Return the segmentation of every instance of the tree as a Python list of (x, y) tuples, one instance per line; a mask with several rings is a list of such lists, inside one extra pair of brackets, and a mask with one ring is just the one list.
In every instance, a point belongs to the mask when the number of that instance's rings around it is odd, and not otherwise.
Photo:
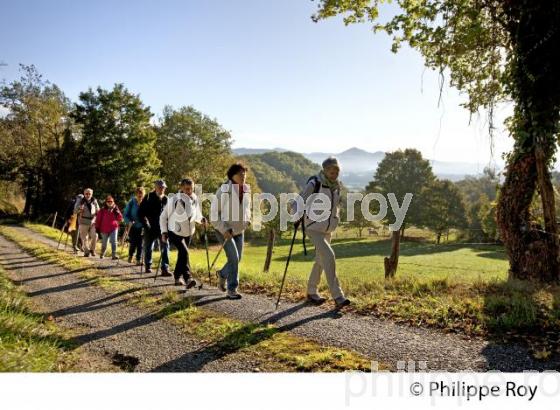
[[(483, 175), (478, 177), (468, 176), (464, 179), (455, 183), (456, 187), (461, 191), (466, 210), (468, 223), (466, 235), (469, 240), (481, 241), (490, 239), (494, 240), (497, 234), (490, 237), (487, 234), (490, 228), (489, 226), (483, 227), (481, 216), (485, 214), (485, 220), (488, 215), (486, 212), (493, 203), (492, 211), (495, 217), (496, 200), (499, 184), (498, 174), (493, 170), (489, 168), (485, 168)], [(485, 210), (481, 214), (481, 207)]]
[(33, 65), (29, 66), (20, 65), (21, 79), (0, 87), (0, 105), (8, 110), (7, 116), (0, 118), (0, 168), (4, 179), (19, 182), (25, 193), (24, 215), (28, 216), (37, 214), (52, 207), (56, 197), (53, 191), (57, 189), (60, 181), (53, 180), (52, 164), (56, 164), (57, 156), (62, 147), (65, 133), (69, 125), (68, 114), (71, 103), (57, 86), (46, 81)]
[(422, 210), (423, 225), (436, 233), (436, 241), (439, 245), (442, 234), (446, 233), (452, 228), (464, 228), (467, 224), (466, 212), (459, 189), (450, 180), (437, 180), (424, 189), (423, 196), (425, 199), (425, 204)]
[(480, 220), (481, 226), (483, 232), (487, 238), (493, 241), (499, 240), (499, 235), (497, 227), (496, 216), (496, 205), (497, 205), (495, 201), (490, 201), (487, 196), (483, 194), (480, 199), (480, 208), (478, 214), (478, 219)]
[(435, 177), (428, 161), (423, 159), (421, 153), (414, 149), (407, 149), (403, 151), (399, 150), (391, 153), (387, 153), (379, 164), (373, 179), (366, 188), (366, 192), (377, 192), (383, 194), (386, 198), (389, 193), (393, 193), (401, 202), (407, 193), (413, 193), (413, 201), (408, 210), (400, 231), (392, 233), (392, 248), (390, 257), (384, 259), (385, 277), (394, 277), (397, 271), (401, 236), (404, 236), (405, 227), (406, 223), (422, 224), (422, 210), (424, 203), (422, 192), (426, 186), (432, 183)]
[(149, 107), (145, 107), (139, 96), (130, 92), (121, 84), (116, 84), (111, 91), (100, 88), (95, 91), (91, 90), (81, 93), (72, 115), (79, 127), (76, 140), (80, 154), (74, 163), (76, 176), (83, 188), (90, 186), (101, 195), (110, 194), (122, 201), (128, 198), (137, 185), (151, 185), (156, 177), (160, 163), (155, 150), (156, 135), (150, 122), (152, 116)]
[[(468, 100), (464, 105), (472, 114), (481, 108), (488, 110), (491, 120), (495, 105), (503, 100), (512, 100), (515, 105), (514, 113), (508, 122), (509, 131), (515, 141), (513, 150), (508, 156), (504, 183), (500, 191), (497, 207), (497, 222), (510, 261), (510, 275), (517, 278), (547, 281), (557, 281), (560, 277), (559, 245), (555, 217), (555, 204), (549, 169), (555, 153), (560, 120), (560, 82), (557, 78), (560, 67), (557, 51), (560, 43), (560, 3), (555, 0), (424, 0), (420, 1), (398, 0), (399, 10), (387, 22), (379, 23), (379, 8), (384, 0), (320, 0), (318, 12), (312, 17), (316, 21), (344, 13), (345, 24), (372, 21), (376, 30), (383, 30), (393, 37), (393, 51), (397, 51), (404, 41), (424, 56), (426, 66), (439, 71), (442, 77), (448, 72), (451, 85), (468, 94)], [(530, 224), (530, 205), (536, 188), (541, 193), (544, 217), (544, 231), (537, 230)], [(489, 131), (493, 129), (491, 121)]]
[(157, 149), (158, 155), (162, 162), (161, 167), (161, 175), (171, 184), (177, 183), (183, 178), (187, 176), (194, 178), (197, 184), (202, 184), (204, 190), (214, 191), (224, 180), (225, 171), (234, 160), (231, 153), (231, 135), (216, 120), (209, 117), (191, 107), (182, 107), (176, 110), (169, 106), (165, 106), (163, 111), (163, 115), (156, 129), (157, 137)]
[(366, 192), (377, 192), (381, 193), (385, 196), (390, 193), (394, 193), (398, 200), (402, 200), (406, 193), (413, 193), (413, 201), (407, 212), (405, 220), (402, 225), (401, 230), (401, 236), (404, 237), (406, 224), (414, 224), (421, 225), (423, 220), (422, 215), (422, 209), (424, 205), (424, 201), (422, 191), (435, 180), (429, 161), (424, 159), (419, 151), (414, 149), (405, 149), (386, 154), (384, 158), (379, 164), (377, 168), (373, 179), (366, 188)]

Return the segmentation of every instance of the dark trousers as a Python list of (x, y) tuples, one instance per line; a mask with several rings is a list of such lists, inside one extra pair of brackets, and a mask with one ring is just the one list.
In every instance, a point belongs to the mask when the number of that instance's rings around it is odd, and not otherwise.
[(129, 241), (129, 252), (127, 253), (131, 259), (136, 252), (136, 259), (138, 262), (141, 260), (142, 250), (142, 227), (138, 228), (131, 225), (128, 235)]
[(191, 241), (191, 236), (184, 237), (177, 235), (169, 230), (168, 235), (169, 240), (177, 249), (178, 255), (174, 272), (174, 276), (176, 280), (182, 276), (187, 281), (191, 276), (191, 270), (189, 258), (188, 247)]

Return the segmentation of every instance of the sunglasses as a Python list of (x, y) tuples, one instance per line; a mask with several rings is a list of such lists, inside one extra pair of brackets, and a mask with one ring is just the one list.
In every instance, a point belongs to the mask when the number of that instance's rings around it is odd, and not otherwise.
[(105, 202), (109, 204), (114, 203), (113, 201), (107, 201)]

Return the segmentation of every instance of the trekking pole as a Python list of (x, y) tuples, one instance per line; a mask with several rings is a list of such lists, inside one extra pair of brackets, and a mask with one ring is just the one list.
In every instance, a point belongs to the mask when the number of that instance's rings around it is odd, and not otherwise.
[(64, 230), (66, 227), (66, 223), (67, 225), (66, 221), (61, 229), (61, 232), (57, 246), (57, 250), (59, 250), (60, 243), (63, 235), (64, 234)]
[(283, 289), (287, 273), (289, 264), (291, 257), (294, 244), (299, 224), (296, 223), (294, 226), (294, 232), (290, 247), (288, 256), (282, 280), (281, 285), (276, 303), (275, 311), (276, 309), (277, 311), (281, 296)]
[(209, 252), (208, 245), (207, 228), (205, 228), (204, 233), (204, 237), (206, 254), (208, 273), (209, 283), (211, 286), (211, 272), (210, 265)]
[(154, 283), (156, 280), (158, 275), (162, 260), (162, 255), (160, 252), (160, 257), (158, 263), (156, 271), (154, 278)]
[(224, 248), (224, 246), (227, 241), (227, 239), (221, 246), (221, 247), (214, 259), (209, 269), (209, 271), (213, 269), (214, 266), (217, 261), (218, 258), (221, 253), (221, 252)]
[(70, 233), (66, 232), (66, 238), (65, 242), (64, 251), (65, 252), (67, 248), (69, 236), (69, 234)]
[[(303, 216), (301, 220), (302, 232), (302, 240), (304, 252), (304, 255), (307, 256), (306, 237), (305, 224), (303, 218)], [(305, 217), (305, 214), (304, 215)]]

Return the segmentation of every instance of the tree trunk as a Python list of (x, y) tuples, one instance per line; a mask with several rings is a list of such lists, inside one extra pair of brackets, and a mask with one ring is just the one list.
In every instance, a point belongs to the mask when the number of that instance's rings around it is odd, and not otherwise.
[(400, 243), (401, 231), (392, 231), (392, 248), (390, 257), (385, 257), (384, 260), (385, 274), (385, 278), (393, 278), (395, 275), (397, 270), (400, 248)]
[(34, 186), (33, 181), (33, 177), (31, 173), (28, 173), (26, 182), (25, 187), (25, 200), (24, 211), (23, 211), (26, 218), (30, 217), (33, 199), (33, 192)]
[(442, 234), (438, 232), (436, 235), (436, 244), (440, 244), (441, 238), (441, 236)]
[(533, 152), (518, 156), (507, 165), (506, 179), (501, 189), (497, 209), (497, 221), (510, 263), (509, 277), (521, 279), (530, 279), (548, 281), (558, 278), (559, 267), (558, 260), (558, 245), (556, 236), (537, 228), (536, 224), (530, 221), (530, 205), (536, 186), (537, 162)]
[(275, 239), (275, 230), (272, 228), (270, 228), (268, 237), (266, 257), (263, 269), (263, 272), (268, 272), (270, 268), (272, 257)]
[[(497, 222), (510, 262), (510, 276), (515, 278), (537, 280), (549, 282), (560, 279), (559, 245), (556, 226), (554, 196), (548, 168), (554, 155), (560, 117), (560, 83), (557, 77), (560, 70), (560, 62), (557, 56), (557, 47), (560, 42), (560, 33), (556, 24), (560, 18), (560, 7), (557, 2), (526, 2), (507, 1), (503, 3), (513, 50), (511, 74), (512, 78), (511, 93), (516, 105), (511, 129), (515, 142), (514, 150), (508, 160), (504, 183), (501, 188), (497, 209)], [(539, 228), (530, 218), (530, 204), (537, 186), (541, 195), (545, 224), (544, 230)]]

